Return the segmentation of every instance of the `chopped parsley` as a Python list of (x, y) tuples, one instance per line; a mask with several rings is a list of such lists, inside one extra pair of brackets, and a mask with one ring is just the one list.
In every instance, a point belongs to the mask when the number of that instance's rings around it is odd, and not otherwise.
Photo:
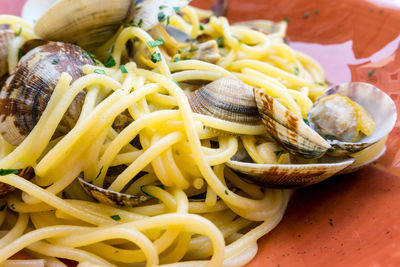
[(96, 55), (93, 54), (93, 53), (85, 51), (83, 51), (82, 55), (87, 58), (89, 59), (92, 58), (95, 62), (96, 57), (97, 59)]
[(159, 22), (163, 22), (166, 18), (165, 14), (163, 13), (165, 12), (159, 12), (158, 15), (158, 20)]
[(319, 14), (319, 10), (318, 9), (314, 9), (313, 13), (316, 15), (318, 15)]
[(106, 72), (103, 70), (99, 69), (95, 69), (94, 72), (95, 73), (99, 74), (106, 75)]
[(299, 74), (299, 68), (298, 67), (294, 67), (294, 73), (297, 77)]
[(289, 17), (285, 17), (283, 20), (287, 22), (285, 23), (289, 23), (290, 22), (290, 18)]
[(274, 151), (275, 155), (279, 157), (285, 152), (282, 150), (278, 150), (280, 151)]
[(22, 58), (23, 54), (21, 49), (19, 49), (18, 52), (18, 60), (20, 60)]
[(376, 70), (372, 69), (368, 72), (367, 76), (368, 74), (368, 77), (370, 77), (376, 72), (374, 71)]
[(124, 65), (121, 64), (120, 67), (122, 73), (128, 73), (128, 72)]
[(154, 63), (160, 62), (161, 60), (161, 54), (156, 52), (155, 51), (152, 55), (150, 60)]
[(16, 36), (20, 36), (22, 32), (22, 27), (20, 27), (16, 35)]
[(308, 119), (303, 119), (304, 122), (309, 126), (310, 126)]
[(223, 42), (223, 37), (220, 37), (216, 39), (216, 41), (218, 45), (219, 48), (223, 48), (224, 47)]
[(201, 24), (200, 23), (199, 28), (200, 30), (204, 30), (204, 26)]
[(95, 178), (95, 180), (100, 176), (104, 166), (102, 166), (97, 175)]
[(190, 53), (198, 51), (198, 48), (192, 48), (187, 52), (191, 52)]
[(141, 27), (143, 23), (143, 19), (140, 19), (137, 26), (140, 27)]
[(181, 88), (180, 84), (176, 81), (174, 79), (175, 84), (179, 86)]
[(116, 221), (120, 221), (121, 219), (121, 217), (117, 214), (115, 215), (111, 215), (110, 218)]
[(13, 202), (10, 206), (12, 210), (15, 210), (15, 206)]
[(167, 20), (166, 26), (168, 26), (170, 23), (170, 17), (168, 15)]
[(229, 194), (227, 190), (225, 190), (225, 194), (228, 195)]
[(161, 10), (166, 8), (168, 7), (164, 5), (160, 5), (162, 6), (159, 6), (160, 11)]
[(173, 8), (176, 13), (179, 12), (180, 8), (181, 7), (173, 7)]
[(59, 59), (58, 58), (54, 58), (52, 62), (53, 65), (57, 65), (59, 63)]
[(104, 66), (107, 67), (113, 67), (117, 64), (116, 63), (115, 59), (111, 56), (104, 62)]
[(180, 60), (179, 57), (175, 57), (173, 60), (173, 62), (178, 62)]
[(10, 174), (16, 174), (20, 171), (17, 169), (0, 169), (0, 176), (4, 176)]
[(0, 211), (1, 211), (5, 210), (6, 206), (7, 205), (3, 205), (1, 206), (0, 207)]
[(306, 19), (308, 18), (310, 14), (308, 13), (310, 12), (306, 12), (303, 14), (303, 18)]
[(315, 82), (316, 85), (324, 86), (325, 84), (321, 82)]
[(164, 40), (161, 38), (158, 39), (153, 41), (148, 41), (147, 44), (151, 47), (153, 48), (161, 45), (164, 44)]

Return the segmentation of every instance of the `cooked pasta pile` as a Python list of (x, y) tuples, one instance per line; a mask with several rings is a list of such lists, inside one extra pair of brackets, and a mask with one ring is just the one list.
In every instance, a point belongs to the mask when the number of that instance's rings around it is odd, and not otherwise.
[[(154, 44), (158, 37), (135, 26), (122, 27), (117, 36), (94, 53), (100, 58), (110, 58), (116, 62), (110, 68), (100, 64), (83, 66), (85, 75), (71, 84), (71, 75), (63, 73), (44, 112), (35, 128), (19, 146), (15, 147), (0, 139), (0, 167), (4, 169), (18, 169), (32, 166), (35, 171), (35, 178), (27, 180), (15, 174), (0, 176), (0, 181), (18, 188), (3, 199), (0, 214), (1, 235), (0, 244), (0, 263), (22, 250), (33, 257), (64, 266), (57, 258), (79, 261), (79, 266), (140, 264), (148, 266), (167, 264), (171, 266), (238, 266), (247, 264), (257, 253), (257, 240), (270, 231), (280, 222), (292, 191), (264, 188), (243, 180), (225, 164), (243, 144), (256, 163), (267, 163), (256, 148), (259, 139), (271, 141), (262, 125), (244, 125), (192, 112), (187, 97), (191, 86), (199, 82), (208, 83), (223, 77), (235, 77), (251, 86), (262, 88), (294, 113), (305, 118), (311, 103), (326, 90), (324, 73), (318, 63), (309, 57), (292, 49), (284, 42), (286, 23), (282, 21), (274, 33), (265, 33), (244, 25), (230, 25), (226, 17), (214, 17), (210, 12), (188, 6), (164, 23), (177, 28), (193, 38), (204, 36), (217, 41), (221, 57), (216, 64), (184, 56), (182, 51), (171, 56), (166, 48), (180, 45), (160, 26), (156, 27), (164, 42), (162, 46)], [(79, 183), (77, 177), (105, 189), (135, 195), (150, 195), (152, 199), (135, 207), (112, 206), (100, 203), (88, 196)], [(0, 16), (0, 24), (8, 24), (20, 35), (13, 41), (8, 60), (11, 74), (18, 62), (18, 51), (25, 41), (36, 37), (31, 27), (19, 17)], [(52, 137), (63, 115), (77, 94), (82, 90), (86, 91), (85, 101), (78, 121), (73, 129), (65, 135), (56, 138)], [(146, 50), (137, 61), (127, 61), (127, 43), (133, 38), (137, 38), (135, 48)], [(115, 118), (127, 111), (134, 120), (119, 132), (112, 127)], [(278, 163), (291, 162), (287, 153), (274, 151)], [(110, 180), (108, 173), (122, 166), (121, 170)], [(107, 54), (112, 46), (111, 58)]]

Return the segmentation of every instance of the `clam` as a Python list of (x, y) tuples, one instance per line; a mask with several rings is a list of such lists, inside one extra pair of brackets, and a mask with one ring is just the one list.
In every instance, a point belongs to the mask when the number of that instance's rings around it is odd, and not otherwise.
[(132, 207), (137, 206), (151, 199), (151, 197), (146, 195), (142, 195), (138, 196), (117, 192), (99, 187), (87, 182), (79, 177), (78, 179), (80, 183), (87, 193), (95, 199), (102, 203), (107, 204), (113, 206), (119, 206)]
[[(392, 99), (382, 91), (370, 84), (359, 82), (351, 82), (338, 85), (330, 89), (314, 103), (308, 114), (308, 119), (310, 126), (326, 138), (332, 147), (329, 152), (335, 155), (344, 155), (358, 152), (374, 144), (389, 134), (395, 125), (397, 117), (396, 107)], [(352, 140), (354, 136), (353, 124), (349, 123), (352, 119), (346, 117), (353, 112), (346, 108), (346, 104), (342, 104), (338, 101), (332, 105), (336, 112), (334, 112), (328, 107), (324, 106), (324, 100), (329, 96), (345, 96), (364, 108), (372, 118), (375, 124), (375, 128), (369, 136), (362, 134), (360, 140)], [(339, 97), (334, 97), (329, 101), (334, 101)], [(347, 118), (345, 123), (343, 123), (343, 118)]]
[(236, 78), (224, 77), (212, 82), (188, 95), (188, 100), (191, 107), (194, 112), (215, 117), (224, 120), (243, 124), (254, 125), (262, 124), (261, 122), (251, 87), (245, 84)]
[[(146, 31), (150, 29), (174, 14), (180, 8), (187, 5), (189, 1), (183, 0), (147, 0), (136, 6), (136, 0), (87, 0), (83, 1), (79, 0), (59, 0), (50, 5), (46, 4), (38, 10), (37, 20), (34, 27), (35, 33), (45, 39), (75, 43), (87, 50), (94, 50), (105, 43), (114, 36), (124, 23), (134, 23), (141, 26)], [(31, 0), (28, 4), (35, 1)]]
[[(35, 48), (22, 57), (16, 67), (15, 71), (10, 75), (0, 93), (0, 131), (4, 139), (9, 143), (15, 146), (21, 143), (34, 127), (40, 118), (63, 71), (69, 73), (72, 77), (74, 81), (83, 75), (81, 67), (86, 64), (90, 64), (94, 65), (93, 60), (85, 54), (83, 50), (77, 46), (71, 44), (58, 42), (52, 42)], [(75, 124), (80, 114), (85, 94), (83, 91), (73, 101), (61, 121), (57, 131), (64, 133), (68, 132)]]
[[(24, 178), (29, 180), (30, 179), (34, 177), (35, 175), (34, 169), (32, 167), (28, 166), (28, 167), (21, 169), (19, 169), (17, 175)], [(15, 189), (13, 186), (0, 182), (0, 198), (2, 198)]]
[(8, 62), (7, 64), (9, 49), (13, 40), (15, 37), (15, 33), (11, 30), (5, 29), (1, 29), (0, 32), (0, 77), (8, 73)]

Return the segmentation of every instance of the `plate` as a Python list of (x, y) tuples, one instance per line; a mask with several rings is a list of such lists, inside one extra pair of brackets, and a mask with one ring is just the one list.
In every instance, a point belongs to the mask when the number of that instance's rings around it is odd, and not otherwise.
[[(387, 142), (387, 151), (379, 160), (355, 173), (334, 177), (316, 185), (297, 190), (292, 199), (282, 222), (270, 233), (259, 240), (259, 252), (248, 267), (273, 266), (400, 266), (400, 122), (398, 121)], [(400, 103), (400, 9), (378, 1), (354, 0), (321, 0), (317, 1), (299, 0), (254, 0), (250, 1), (230, 0), (228, 10), (228, 17), (231, 22), (255, 19), (271, 19), (277, 21), (285, 19), (289, 21), (288, 34), (291, 46), (312, 56), (322, 64), (326, 72), (328, 81), (334, 84), (347, 81), (362, 81), (372, 83), (389, 94), (395, 102), (399, 113)], [(14, 14), (18, 15), (25, 0), (0, 0), (0, 13)], [(193, 0), (193, 5), (209, 9), (213, 0)]]

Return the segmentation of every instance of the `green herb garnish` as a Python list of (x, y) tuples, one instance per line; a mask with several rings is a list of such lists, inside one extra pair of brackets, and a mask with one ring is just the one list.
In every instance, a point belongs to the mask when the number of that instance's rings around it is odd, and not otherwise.
[(137, 26), (140, 27), (141, 27), (143, 23), (143, 19), (140, 19)]
[(10, 174), (16, 174), (20, 171), (17, 169), (0, 169), (0, 176), (4, 176)]
[(308, 18), (310, 14), (308, 13), (310, 12), (306, 12), (303, 14), (303, 18), (306, 19)]
[(315, 84), (322, 86), (326, 85), (325, 84), (321, 82), (315, 82)]
[(189, 53), (198, 51), (198, 48), (192, 48), (188, 51)]
[(99, 179), (99, 175), (100, 176), (104, 166), (102, 166), (97, 175), (95, 178), (95, 181), (98, 177)]
[(161, 60), (161, 54), (156, 52), (155, 51), (152, 55), (150, 60), (154, 63), (160, 62)]
[(22, 27), (20, 27), (16, 35), (16, 36), (20, 36), (22, 32)]
[(19, 49), (18, 52), (18, 60), (20, 60), (22, 58), (23, 54), (21, 49)]
[(204, 30), (204, 26), (201, 24), (200, 23), (199, 28), (200, 30)]
[(173, 8), (176, 13), (179, 12), (180, 8), (181, 7), (173, 7)]
[(176, 81), (174, 79), (174, 81), (178, 87), (179, 86), (181, 88), (180, 84)]
[(180, 60), (179, 57), (175, 57), (173, 60), (173, 62), (178, 62)]
[(298, 67), (294, 67), (294, 73), (296, 76), (299, 75), (299, 68)]
[(99, 74), (106, 75), (106, 72), (103, 70), (99, 69), (95, 69), (94, 72), (95, 73)]
[(166, 26), (168, 26), (170, 23), (170, 17), (168, 15), (167, 20)]
[(162, 6), (159, 6), (160, 11), (161, 10), (166, 8), (168, 7), (164, 5), (160, 5)]
[(159, 22), (163, 22), (166, 18), (165, 14), (163, 13), (165, 12), (159, 12), (158, 15), (158, 20)]
[(308, 119), (303, 119), (304, 122), (309, 126), (310, 126)]
[(59, 63), (59, 59), (58, 58), (54, 58), (56, 59), (53, 59), (52, 63), (53, 65), (57, 65)]
[(225, 189), (225, 194), (228, 195), (229, 195), (228, 191), (226, 190)]
[(223, 37), (220, 37), (216, 39), (216, 41), (218, 45), (219, 48), (223, 48), (224, 47), (223, 42)]
[(278, 150), (280, 151), (274, 151), (275, 155), (279, 157), (285, 152), (282, 150)]
[(115, 59), (111, 56), (104, 62), (104, 66), (107, 67), (113, 67), (117, 64), (116, 63)]
[(376, 72), (374, 71), (376, 70), (372, 69), (368, 72), (367, 76), (368, 74), (368, 77), (370, 77)]
[(161, 45), (164, 44), (164, 40), (161, 38), (158, 39), (153, 41), (148, 41), (147, 44), (151, 47), (153, 48)]
[(116, 221), (120, 221), (121, 219), (121, 217), (117, 214), (115, 215), (111, 215), (110, 218)]
[(290, 22), (290, 18), (289, 17), (285, 17), (283, 20), (287, 22), (285, 23), (289, 23)]
[(319, 10), (317, 9), (316, 9), (312, 12), (316, 15), (320, 14), (319, 13)]
[(11, 209), (15, 210), (15, 206), (13, 202), (10, 206), (11, 208)]
[(124, 65), (121, 64), (120, 67), (122, 73), (128, 73), (128, 72)]

